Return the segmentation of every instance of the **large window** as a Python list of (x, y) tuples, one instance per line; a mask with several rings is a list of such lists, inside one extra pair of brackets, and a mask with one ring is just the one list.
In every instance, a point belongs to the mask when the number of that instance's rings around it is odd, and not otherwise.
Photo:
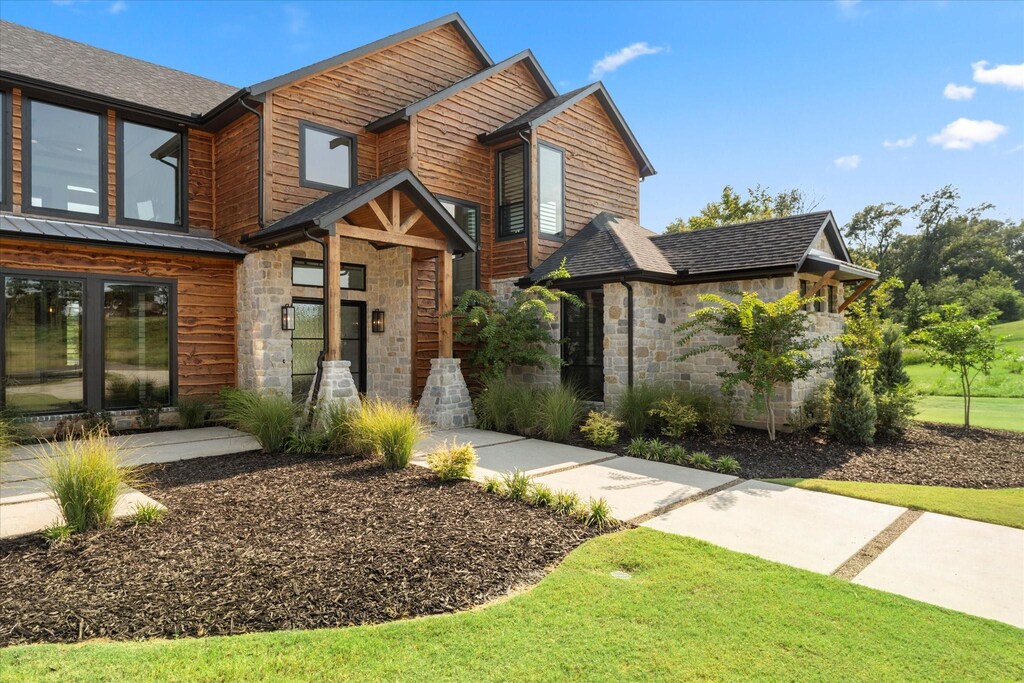
[(300, 184), (303, 186), (333, 191), (352, 187), (356, 174), (356, 139), (351, 134), (306, 122), (300, 122)]
[(538, 155), (539, 232), (543, 235), (554, 237), (562, 237), (564, 229), (564, 151), (546, 144), (539, 144), (538, 149)]
[(498, 198), (497, 223), (497, 234), (498, 238), (520, 237), (525, 235), (527, 227), (526, 155), (524, 145), (500, 151), (497, 155), (497, 194)]
[(562, 332), (565, 338), (562, 348), (562, 378), (564, 382), (572, 384), (579, 388), (586, 400), (603, 401), (604, 373), (604, 318), (603, 313), (604, 305), (602, 288), (574, 292), (583, 302), (583, 306), (562, 305)]
[[(323, 264), (321, 260), (298, 258), (292, 260), (292, 283), (296, 285), (318, 287), (324, 287)], [(340, 288), (345, 290), (366, 291), (366, 265), (341, 263)]]
[(4, 277), (4, 399), (6, 406), (19, 411), (42, 413), (79, 410), (84, 406), (83, 347), (83, 281), (32, 277)]
[(106, 214), (106, 181), (105, 177), (103, 120), (101, 115), (30, 100), (26, 117), (27, 123), (24, 148), (28, 183), (24, 201), (26, 213), (36, 211), (81, 214), (102, 217)]
[(140, 222), (170, 225), (182, 225), (182, 171), (184, 164), (182, 134), (122, 120), (119, 124), (119, 154), (118, 158), (119, 200), (119, 220), (127, 222)]
[(175, 346), (174, 284), (152, 280), (113, 278), (91, 274), (41, 274), (17, 272), (3, 274), (2, 329), (0, 356), (3, 360), (3, 380), (0, 403), (26, 413), (47, 413), (128, 409), (146, 405), (168, 405), (173, 399), (176, 373)]
[[(464, 291), (478, 288), (478, 261), (479, 251), (456, 256), (453, 261), (453, 295), (456, 300)], [(475, 242), (479, 242), (479, 206), (475, 204), (451, 199), (441, 198), (440, 203), (453, 217), (455, 221)]]

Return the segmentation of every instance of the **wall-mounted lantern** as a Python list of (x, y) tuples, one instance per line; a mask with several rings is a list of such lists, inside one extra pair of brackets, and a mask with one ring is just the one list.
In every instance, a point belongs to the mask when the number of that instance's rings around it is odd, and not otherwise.
[(295, 308), (293, 304), (289, 303), (281, 306), (281, 329), (285, 331), (293, 331), (295, 328)]
[(384, 310), (376, 309), (371, 312), (371, 329), (373, 333), (383, 333), (385, 330), (385, 315)]

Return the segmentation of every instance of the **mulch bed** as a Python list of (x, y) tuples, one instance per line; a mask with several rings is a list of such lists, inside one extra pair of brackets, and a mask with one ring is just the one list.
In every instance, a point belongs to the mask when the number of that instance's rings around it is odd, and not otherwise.
[[(835, 480), (929, 485), (969, 488), (995, 488), (1024, 487), (1024, 433), (976, 428), (966, 429), (957, 426), (932, 423), (917, 423), (899, 440), (879, 440), (873, 446), (854, 447), (832, 442), (819, 433), (778, 434), (776, 442), (770, 442), (765, 431), (737, 427), (732, 434), (717, 442), (704, 435), (686, 436), (683, 445), (690, 451), (705, 451), (714, 456), (731, 455), (740, 462), (742, 469), (740, 475), (747, 478), (817, 478)], [(615, 448), (605, 449), (624, 456), (627, 440), (623, 439)], [(593, 448), (578, 433), (573, 440), (574, 444)]]
[(150, 526), (122, 526), (79, 536), (60, 546), (49, 547), (39, 536), (0, 541), (0, 645), (40, 642), (71, 642), (92, 638), (128, 639), (211, 635), (366, 624), (463, 609), (485, 603), (538, 580), (554, 564), (595, 533), (574, 520), (486, 493), (471, 481), (444, 485), (420, 467), (388, 473), (369, 460), (348, 458), (245, 454), (170, 464), (152, 471), (149, 494), (171, 510), (161, 522)]

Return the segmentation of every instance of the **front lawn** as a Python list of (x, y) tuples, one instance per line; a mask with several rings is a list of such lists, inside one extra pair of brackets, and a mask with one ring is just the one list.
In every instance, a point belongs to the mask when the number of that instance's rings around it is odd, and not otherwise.
[[(1024, 668), (1024, 632), (1018, 629), (721, 549), (695, 540), (640, 528), (594, 539), (575, 551), (532, 591), (486, 609), (375, 626), (135, 643), (95, 643), (67, 646), (22, 646), (0, 651), (0, 665), (7, 681), (214, 680), (504, 681), (857, 680), (1001, 680)], [(616, 570), (630, 572), (628, 581), (610, 575)]]
[(777, 478), (770, 481), (806, 489), (858, 498), (1014, 527), (1024, 528), (1024, 488), (994, 489), (978, 489), (839, 481), (815, 479), (789, 479)]
[[(988, 398), (974, 397), (971, 403), (971, 422), (973, 427), (1010, 430), (1024, 432), (1024, 398)], [(918, 404), (919, 412), (916, 416), (916, 420), (963, 425), (963, 398), (959, 396), (922, 396)]]

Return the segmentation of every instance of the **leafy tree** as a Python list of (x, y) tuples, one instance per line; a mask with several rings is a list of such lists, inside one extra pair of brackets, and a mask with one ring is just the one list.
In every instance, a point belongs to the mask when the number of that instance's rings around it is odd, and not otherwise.
[(515, 289), (508, 301), (500, 300), (486, 291), (468, 290), (461, 295), (453, 310), (443, 313), (455, 317), (454, 324), (455, 340), (470, 346), (469, 357), (470, 365), (479, 372), (481, 379), (485, 380), (503, 377), (511, 366), (560, 367), (561, 357), (548, 352), (548, 346), (562, 342), (552, 334), (551, 328), (557, 317), (548, 305), (559, 302), (565, 305), (583, 306), (582, 301), (573, 294), (551, 288), (551, 284), (570, 276), (563, 259), (561, 265), (544, 281), (523, 289)]
[(807, 212), (817, 206), (818, 201), (808, 198), (802, 190), (795, 188), (773, 194), (768, 189), (759, 185), (748, 189), (749, 196), (745, 199), (730, 186), (724, 187), (719, 201), (707, 204), (700, 213), (687, 219), (678, 218), (666, 227), (666, 233), (683, 232), (725, 225), (786, 216)]
[(890, 278), (876, 284), (867, 294), (858, 298), (847, 307), (844, 332), (840, 337), (843, 344), (860, 357), (863, 370), (867, 378), (871, 377), (878, 365), (878, 357), (883, 341), (883, 332), (888, 324), (887, 317), (891, 308), (895, 290), (903, 288), (903, 283), (897, 278)]
[(925, 327), (915, 332), (910, 340), (924, 349), (927, 361), (933, 365), (938, 365), (955, 371), (959, 374), (964, 402), (964, 426), (970, 428), (970, 413), (973, 383), (979, 374), (989, 375), (994, 362), (1003, 356), (998, 347), (1000, 339), (992, 333), (991, 327), (996, 317), (995, 312), (976, 318), (971, 317), (960, 303), (942, 305), (939, 312), (928, 314), (924, 319)]
[(946, 303), (957, 302), (964, 306), (968, 314), (977, 317), (993, 312), (997, 313), (1000, 322), (1008, 322), (1024, 317), (1024, 295), (1014, 287), (1013, 281), (1002, 273), (992, 270), (978, 278), (962, 280), (954, 275), (947, 276), (931, 286), (928, 292), (928, 298), (933, 307)]
[(884, 330), (876, 368), (873, 377), (873, 388), (876, 395), (910, 383), (910, 378), (904, 369), (903, 358), (903, 336), (898, 327), (894, 325), (888, 325)]
[(889, 251), (900, 234), (904, 218), (912, 210), (889, 201), (881, 204), (868, 206), (854, 214), (850, 221), (844, 228), (845, 237), (851, 242), (854, 260), (861, 264), (879, 268), (883, 272), (890, 272)]
[(736, 369), (718, 371), (718, 376), (723, 380), (721, 388), (726, 397), (734, 395), (736, 387), (742, 383), (750, 387), (755, 397), (763, 401), (767, 429), (771, 440), (775, 440), (776, 424), (772, 400), (777, 386), (806, 378), (824, 363), (813, 359), (810, 352), (824, 341), (824, 336), (809, 336), (809, 317), (802, 307), (818, 301), (820, 297), (803, 298), (796, 292), (792, 292), (773, 302), (762, 301), (756, 292), (734, 292), (729, 295), (741, 297), (738, 303), (713, 293), (699, 296), (700, 301), (715, 304), (694, 311), (688, 320), (677, 327), (676, 331), (682, 334), (679, 344), (685, 347), (699, 334), (706, 332), (737, 339), (735, 346), (714, 342), (688, 348), (679, 359), (683, 360), (713, 350), (719, 351), (734, 363)]
[(907, 332), (913, 332), (921, 326), (923, 317), (929, 312), (930, 306), (927, 295), (923, 287), (919, 281), (914, 281), (907, 291), (902, 316), (903, 323)]
[(834, 354), (834, 380), (830, 397), (831, 403), (829, 409), (829, 434), (838, 441), (848, 444), (861, 445), (871, 444), (875, 433), (876, 409), (873, 397), (864, 384), (861, 358), (855, 350), (840, 343)]

